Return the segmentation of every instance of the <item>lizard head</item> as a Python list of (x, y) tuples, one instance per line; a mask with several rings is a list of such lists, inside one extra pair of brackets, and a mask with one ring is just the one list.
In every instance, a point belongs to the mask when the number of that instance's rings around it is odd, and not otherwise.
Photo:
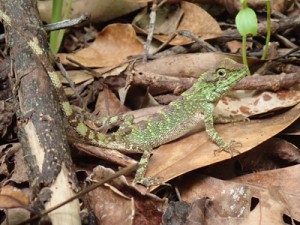
[(236, 84), (244, 77), (247, 75), (247, 70), (245, 66), (234, 61), (228, 58), (225, 58), (216, 69), (212, 70), (207, 73), (206, 73), (204, 78), (206, 82), (212, 84), (214, 88), (213, 87), (213, 91), (220, 95), (224, 94), (225, 93), (229, 90)]

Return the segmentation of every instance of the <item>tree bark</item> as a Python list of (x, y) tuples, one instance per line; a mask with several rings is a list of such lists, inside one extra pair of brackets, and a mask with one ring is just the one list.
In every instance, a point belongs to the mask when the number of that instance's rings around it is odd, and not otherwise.
[[(60, 107), (57, 101), (46, 70), (37, 55), (33, 52), (28, 43), (35, 38), (37, 38), (44, 55), (47, 58), (48, 48), (47, 37), (38, 14), (36, 0), (0, 0), (0, 17), (5, 25), (6, 43), (10, 50), (11, 64), (11, 68), (10, 81), (12, 85), (17, 109), (18, 125), (18, 135), (21, 142), (25, 160), (28, 166), (28, 172), (31, 191), (32, 208), (37, 212), (41, 212), (73, 196), (76, 186), (76, 181), (72, 167), (70, 153), (63, 125)], [(79, 202), (76, 200), (48, 214), (53, 224), (72, 224), (80, 224), (79, 209)]]

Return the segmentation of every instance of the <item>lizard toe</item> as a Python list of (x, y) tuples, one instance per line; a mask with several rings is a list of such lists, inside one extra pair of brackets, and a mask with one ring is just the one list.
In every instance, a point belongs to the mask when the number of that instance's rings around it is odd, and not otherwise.
[(242, 143), (234, 141), (233, 139), (230, 143), (225, 143), (227, 144), (223, 147), (219, 147), (221, 148), (214, 150), (214, 155), (217, 156), (215, 155), (223, 151), (229, 153), (231, 156), (232, 158), (236, 153), (236, 155), (240, 154), (240, 150), (239, 152), (236, 148), (238, 147), (242, 147)]

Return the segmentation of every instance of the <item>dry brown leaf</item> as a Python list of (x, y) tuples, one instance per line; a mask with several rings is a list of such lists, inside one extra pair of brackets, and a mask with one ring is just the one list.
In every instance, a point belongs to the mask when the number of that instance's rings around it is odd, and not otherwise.
[[(188, 202), (194, 202), (200, 198), (209, 198), (211, 202), (206, 205), (205, 216), (207, 224), (223, 224), (226, 217), (226, 223), (243, 225), (258, 224), (282, 224), (284, 214), (293, 218), (299, 221), (299, 186), (297, 181), (299, 180), (299, 165), (286, 168), (256, 173), (246, 175), (230, 181), (225, 181), (194, 173), (189, 174), (182, 179), (178, 186), (182, 199)], [(251, 206), (251, 212), (249, 210)]]
[(210, 200), (206, 205), (204, 213), (205, 224), (241, 224), (246, 219), (251, 216), (250, 208), (251, 206), (251, 199), (253, 196), (253, 190), (245, 185), (233, 182), (219, 180), (217, 179), (193, 173), (189, 175), (184, 177), (179, 184), (178, 189), (180, 193), (183, 200), (188, 202), (193, 203), (202, 198), (207, 198)]
[[(284, 166), (289, 166), (295, 164), (300, 164), (300, 153), (299, 148), (285, 140), (277, 138), (272, 138), (267, 141), (259, 145), (247, 153), (243, 154), (238, 157), (238, 162), (241, 166), (241, 170), (245, 173), (250, 171), (251, 172), (255, 171), (256, 172), (269, 170), (281, 168)], [(214, 172), (211, 172), (213, 177)]]
[(89, 205), (93, 210), (94, 213), (97, 220), (101, 221), (101, 224), (121, 224), (128, 225), (132, 224), (133, 220), (132, 216), (135, 209), (132, 206), (132, 201), (128, 196), (127, 198), (116, 194), (106, 187), (100, 187), (88, 193), (88, 197)]
[(214, 164), (208, 166), (195, 171), (195, 173), (202, 174), (213, 177), (221, 179), (226, 180), (232, 179), (243, 174), (263, 171), (276, 169), (296, 164), (300, 162), (300, 153), (299, 149), (290, 143), (284, 140), (277, 138), (271, 138), (249, 151), (234, 158)]
[(128, 111), (125, 106), (121, 104), (119, 100), (116, 96), (110, 89), (106, 88), (104, 88), (104, 91), (100, 92), (98, 95), (97, 101), (95, 107), (93, 114), (98, 116), (100, 118), (110, 115), (110, 116), (115, 115), (119, 115), (127, 111)]
[[(200, 7), (194, 4), (187, 2), (182, 1), (181, 6), (184, 12), (184, 17), (180, 24), (177, 30), (187, 30), (201, 37), (203, 40), (215, 38), (220, 36), (222, 32), (217, 21), (204, 10)], [(175, 39), (174, 42), (176, 43)]]
[[(88, 201), (90, 206), (93, 210), (97, 220), (101, 221), (101, 224), (132, 224), (133, 217), (129, 215), (133, 215), (134, 209), (130, 196), (123, 195), (122, 193), (116, 191), (112, 191), (110, 187), (105, 186), (101, 186), (87, 194)], [(101, 166), (98, 166), (93, 169), (93, 173), (90, 177), (94, 180), (100, 180), (104, 178), (113, 174), (113, 170), (105, 168)], [(126, 181), (123, 175), (117, 178), (117, 179), (113, 180), (113, 184), (120, 185), (126, 185)]]
[[(284, 13), (293, 3), (293, 1), (287, 0), (272, 0), (271, 2), (271, 6), (272, 12), (277, 12)], [(264, 9), (266, 7), (266, 3), (264, 2), (253, 0), (249, 0), (248, 2), (249, 6), (255, 10)]]
[(14, 166), (14, 171), (9, 180), (19, 184), (28, 181), (28, 168), (26, 164), (25, 164), (23, 152), (22, 153), (21, 148), (15, 153), (14, 158), (14, 162), (15, 168)]
[(8, 225), (6, 224), (13, 225), (20, 224), (21, 222), (26, 220), (30, 218), (31, 214), (28, 210), (21, 208), (10, 208), (12, 209), (8, 209), (7, 212), (5, 220), (0, 224), (3, 225)]
[[(93, 23), (97, 23), (107, 21), (127, 14), (141, 8), (145, 6), (145, 3), (141, 3), (131, 2), (124, 0), (112, 0), (114, 1), (108, 0), (73, 0), (71, 13), (70, 18), (76, 18), (84, 14), (89, 15), (89, 20)], [(51, 21), (52, 5), (53, 0), (45, 0), (41, 1), (38, 1), (38, 7), (42, 20), (48, 23)], [(66, 6), (67, 2), (68, 1), (64, 1)]]
[(126, 1), (131, 2), (142, 3), (146, 3), (154, 1), (152, 0), (126, 0)]
[(0, 208), (12, 208), (28, 206), (29, 204), (29, 200), (28, 196), (19, 189), (16, 188), (11, 186), (5, 186), (1, 188), (0, 197)]
[[(178, 26), (176, 30), (174, 28), (173, 32), (183, 30), (187, 30), (199, 36), (204, 40), (213, 38), (221, 36), (221, 30), (217, 21), (204, 10), (200, 7), (192, 3), (181, 1), (181, 10), (183, 11), (184, 15)], [(170, 30), (170, 26), (166, 25), (159, 24), (160, 29), (160, 33), (154, 34), (154, 38), (155, 38), (163, 42), (167, 41), (171, 37)], [(190, 39), (182, 36), (178, 36), (169, 43), (172, 45), (182, 45), (194, 42)], [(140, 27), (136, 26), (139, 31), (146, 33), (146, 27), (150, 25), (145, 23), (145, 27)], [(177, 17), (180, 19), (182, 14), (178, 13)], [(166, 20), (161, 22), (166, 24), (170, 23)], [(163, 27), (165, 27), (165, 31), (162, 30)]]
[[(234, 41), (230, 41), (226, 42), (226, 45), (230, 51), (230, 53), (237, 53), (242, 51), (242, 45), (243, 45), (241, 41), (233, 40)], [(247, 48), (246, 46), (247, 49), (252, 49), (253, 43), (249, 42), (247, 42), (246, 44)]]
[[(281, 188), (284, 192), (288, 192), (292, 194), (300, 194), (300, 187), (298, 182), (300, 178), (300, 165), (290, 166), (289, 167), (272, 170), (253, 173), (241, 176), (234, 179), (233, 181), (238, 182), (247, 183), (248, 185), (252, 184), (253, 185), (257, 185), (257, 187), (267, 189), (271, 191), (272, 188)], [(297, 213), (300, 220), (300, 206), (299, 208), (300, 201), (295, 202), (295, 210), (299, 213)], [(255, 194), (257, 198), (260, 195)]]
[(143, 45), (137, 38), (134, 30), (131, 25), (127, 24), (113, 24), (107, 26), (100, 32), (95, 40), (91, 45), (86, 48), (80, 50), (73, 54), (59, 54), (62, 63), (67, 64), (71, 64), (67, 61), (66, 56), (78, 62), (87, 67), (100, 67), (116, 65), (126, 60), (128, 56), (136, 55), (143, 53)]
[[(241, 1), (239, 0), (217, 0), (217, 3), (224, 6), (229, 13), (231, 14), (235, 14), (243, 7)], [(287, 0), (272, 0), (271, 3), (272, 12), (279, 12), (284, 13), (293, 3), (293, 1)], [(262, 1), (252, 0), (248, 0), (247, 3), (249, 6), (249, 7), (253, 8), (256, 12), (261, 11), (261, 10), (266, 8), (266, 2)], [(204, 3), (208, 3), (206, 2), (208, 1), (204, 0)]]
[(299, 205), (300, 195), (299, 181), (300, 177), (300, 165), (296, 165), (280, 169), (273, 170), (254, 173), (242, 176), (233, 180), (236, 182), (240, 182), (248, 185), (253, 187), (254, 192), (254, 196), (261, 199), (262, 206), (269, 205), (270, 202), (276, 202), (276, 204), (270, 204), (275, 206), (279, 205), (281, 210), (277, 211), (277, 216), (280, 216), (284, 213), (294, 218), (299, 221), (300, 219), (300, 209)]
[(227, 96), (223, 97), (218, 103), (215, 110), (215, 116), (229, 117), (239, 115), (246, 117), (252, 116), (265, 113), (274, 111), (280, 109), (290, 107), (296, 105), (300, 100), (300, 91), (296, 90), (282, 90), (277, 92), (263, 91), (236, 91), (232, 92)]
[[(160, 6), (156, 11), (155, 19), (154, 34), (166, 34), (170, 35), (174, 32), (175, 32), (181, 19), (183, 15), (183, 10), (179, 7), (175, 7), (168, 4), (167, 4)], [(149, 11), (146, 7), (143, 11), (134, 18), (133, 24), (137, 29), (143, 33), (147, 33), (148, 30), (150, 25), (149, 16)], [(138, 29), (142, 27), (142, 30)]]
[[(140, 3), (144, 3), (153, 2), (153, 0), (127, 0), (125, 1)], [(177, 3), (182, 1), (184, 0), (166, 0), (165, 2), (170, 4), (174, 3)], [(159, 3), (163, 1), (161, 0), (160, 0), (156, 2), (158, 2)]]
[[(69, 73), (68, 74), (74, 83), (75, 85), (80, 84), (88, 80), (93, 79), (93, 77), (88, 71), (78, 70), (71, 70), (67, 72)], [(61, 82), (65, 84), (69, 84), (69, 83), (64, 77), (60, 75)]]
[(267, 224), (278, 225), (282, 225), (284, 220), (284, 214), (287, 214), (289, 210), (289, 205), (282, 204), (282, 202), (277, 199), (274, 199), (274, 196), (267, 190), (265, 191), (260, 191), (259, 197), (259, 201), (255, 208), (251, 211), (251, 215), (241, 224), (244, 225), (251, 225), (256, 223), (257, 224)]
[[(164, 182), (181, 175), (192, 170), (231, 158), (229, 154), (224, 152), (218, 154), (214, 157), (214, 151), (218, 147), (212, 143), (205, 131), (200, 132), (172, 143), (161, 146), (155, 151), (149, 163), (149, 167), (146, 176), (155, 177), (162, 177)], [(241, 143), (242, 145), (238, 150), (242, 153), (249, 150), (275, 135), (287, 127), (299, 117), (299, 106), (296, 106), (287, 112), (277, 115), (267, 119), (257, 120), (253, 120), (249, 122), (245, 122), (221, 125), (217, 125), (216, 129), (226, 141), (234, 140)]]
[[(184, 77), (186, 76), (199, 78), (199, 75), (208, 70), (213, 68), (217, 68), (224, 59), (225, 58), (230, 58), (240, 63), (242, 62), (241, 56), (211, 52), (212, 53), (198, 53), (182, 54), (170, 56), (162, 57), (158, 59), (150, 61), (145, 64), (140, 63), (136, 63), (135, 68), (137, 71), (145, 73), (149, 73), (149, 72), (162, 75), (180, 77)], [(249, 66), (251, 67), (254, 65), (260, 65), (263, 63), (260, 60), (249, 58), (248, 61)]]
[(298, 118), (298, 121), (297, 121), (293, 124), (283, 131), (283, 134), (292, 135), (300, 135), (300, 121)]
[[(162, 212), (165, 205), (165, 201), (151, 195), (142, 195), (135, 189), (133, 187), (128, 185), (124, 176), (120, 176), (107, 184), (101, 186), (87, 194), (89, 205), (93, 210), (97, 220), (101, 221), (101, 224), (158, 224), (161, 220)], [(96, 166), (93, 171), (92, 178), (98, 180), (106, 177), (112, 174), (113, 171), (102, 166)]]

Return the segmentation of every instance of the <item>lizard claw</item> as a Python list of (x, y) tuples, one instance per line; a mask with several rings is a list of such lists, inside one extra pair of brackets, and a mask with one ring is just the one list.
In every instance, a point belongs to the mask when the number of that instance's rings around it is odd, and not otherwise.
[(237, 142), (233, 140), (233, 141), (229, 142), (231, 143), (225, 143), (227, 144), (223, 147), (219, 147), (221, 148), (214, 150), (214, 154), (216, 157), (216, 154), (221, 152), (224, 151), (230, 154), (232, 158), (233, 157), (235, 152), (237, 155), (241, 153), (235, 148), (238, 147), (242, 147), (242, 144), (239, 142)]

